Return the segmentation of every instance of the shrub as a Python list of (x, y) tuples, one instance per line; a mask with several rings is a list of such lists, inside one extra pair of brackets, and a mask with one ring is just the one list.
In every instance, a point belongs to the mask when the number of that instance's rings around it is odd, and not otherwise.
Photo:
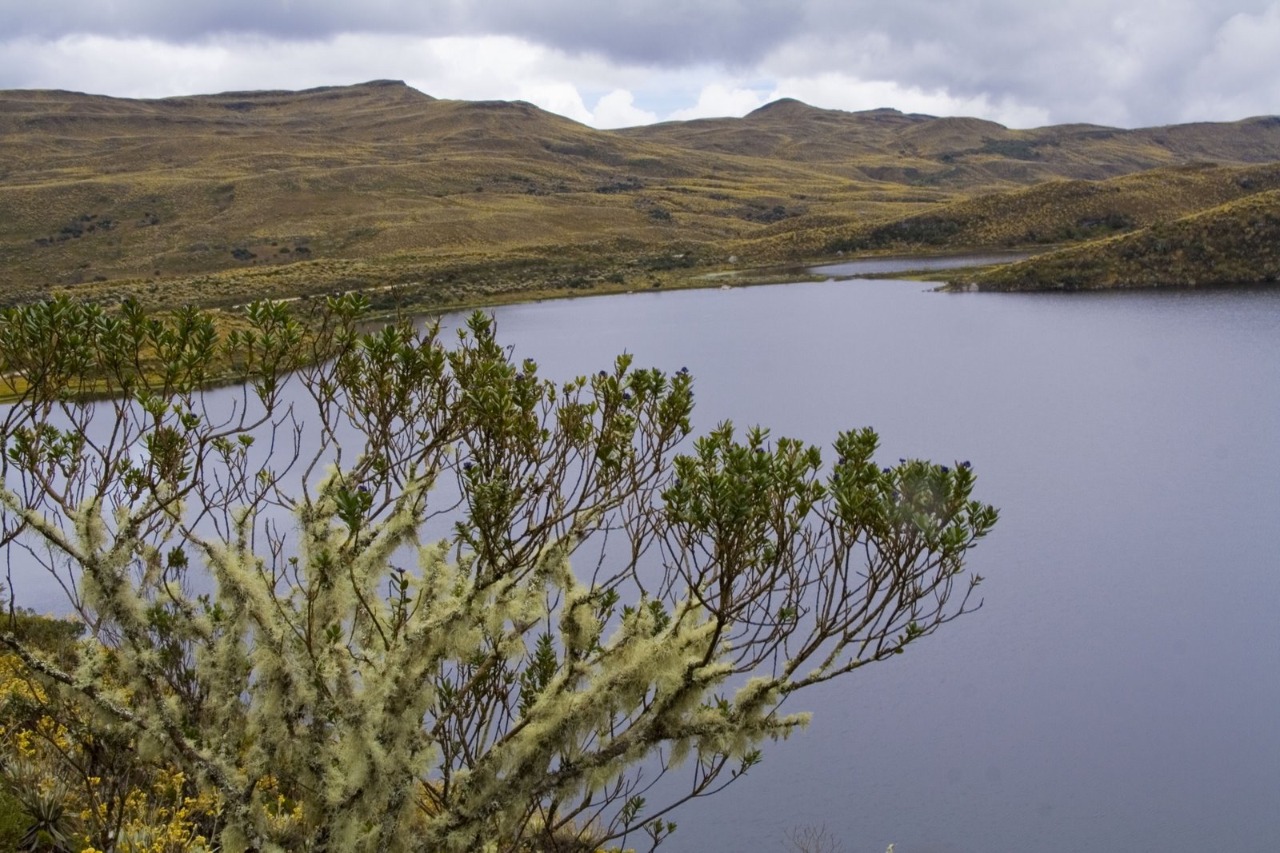
[[(54, 575), (78, 574), (79, 612), (93, 635), (72, 666), (44, 654), (10, 630), (0, 639), (65, 702), (92, 710), (137, 748), (217, 801), (223, 850), (539, 850), (573, 836), (583, 845), (657, 843), (671, 831), (670, 808), (722, 788), (758, 763), (760, 741), (791, 735), (808, 717), (780, 710), (791, 695), (895, 655), (974, 607), (964, 559), (995, 521), (995, 509), (972, 500), (969, 465), (941, 466), (913, 459), (883, 468), (870, 428), (839, 434), (830, 471), (816, 447), (723, 423), (681, 455), (694, 399), (690, 375), (635, 368), (624, 355), (608, 370), (560, 384), (539, 378), (535, 363), (513, 361), (489, 318), (476, 313), (451, 347), (435, 328), (360, 331), (361, 298), (330, 298), (306, 326), (276, 303), (252, 306), (244, 328), (219, 342), (210, 317), (192, 310), (164, 322), (127, 303), (119, 313), (63, 301), (9, 310), (0, 324), (0, 360), (29, 383), (0, 426), (4, 536), (35, 543)], [(233, 405), (211, 402), (198, 388), (216, 364), (230, 361), (245, 381)], [(85, 376), (104, 377), (122, 396), (92, 405), (73, 399)], [(650, 802), (652, 779), (667, 774), (684, 778), (664, 802)]]

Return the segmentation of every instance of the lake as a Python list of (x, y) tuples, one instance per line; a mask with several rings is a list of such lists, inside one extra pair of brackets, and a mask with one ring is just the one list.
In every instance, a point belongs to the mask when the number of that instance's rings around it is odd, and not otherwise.
[[(797, 697), (787, 708), (815, 712), (807, 732), (766, 749), (765, 762), (724, 793), (675, 814), (680, 830), (660, 849), (680, 853), (783, 851), (789, 830), (821, 826), (850, 853), (973, 853), (1074, 853), (1078, 851), (1271, 851), (1280, 839), (1280, 561), (1280, 290), (1125, 292), (1063, 294), (938, 294), (922, 282), (855, 280), (822, 283), (626, 295), (495, 308), (501, 337), (555, 379), (607, 368), (622, 349), (635, 355), (637, 366), (688, 367), (696, 378), (696, 433), (726, 419), (825, 444), (841, 429), (871, 424), (880, 431), (886, 463), (905, 457), (973, 461), (980, 498), (1002, 507), (1001, 522), (973, 554), (971, 568), (986, 576), (984, 607), (895, 659)], [(841, 264), (832, 276), (870, 271)]]
[(696, 433), (726, 419), (825, 444), (839, 429), (869, 424), (880, 430), (886, 462), (905, 456), (973, 460), (980, 497), (1003, 509), (994, 533), (974, 552), (971, 567), (986, 576), (984, 607), (897, 658), (795, 699), (793, 710), (813, 710), (813, 725), (799, 737), (767, 749), (764, 763), (722, 794), (677, 813), (680, 829), (662, 849), (680, 853), (782, 851), (791, 829), (822, 826), (851, 853), (950, 853), (1275, 850), (1280, 828), (1280, 291), (1251, 290), (1029, 294), (940, 294), (917, 282), (856, 280), (753, 288), (653, 293), (511, 306), (495, 310), (502, 337), (553, 377), (605, 368), (623, 348), (641, 365), (690, 370), (696, 378)]

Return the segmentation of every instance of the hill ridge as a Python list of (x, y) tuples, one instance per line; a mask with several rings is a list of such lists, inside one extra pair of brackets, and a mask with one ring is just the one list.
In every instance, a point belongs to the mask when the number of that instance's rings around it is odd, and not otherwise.
[[(1236, 197), (1228, 175), (1196, 182), (1158, 171), (1144, 184), (1099, 186), (1135, 201), (1103, 204), (1079, 186), (1067, 193), (1051, 181), (1095, 181), (1214, 160), (1224, 169), (1280, 161), (1280, 117), (1129, 131), (1080, 123), (1020, 132), (980, 118), (911, 115), (891, 108), (846, 113), (780, 98), (742, 118), (704, 119), (599, 131), (524, 101), (469, 101), (435, 98), (394, 79), (346, 85), (139, 100), (47, 90), (0, 90), (0, 301), (21, 301), (64, 287), (82, 294), (140, 292), (157, 301), (213, 298), (206, 276), (223, 276), (222, 291), (293, 294), (301, 287), (365, 286), (355, 268), (397, 269), (429, 289), (437, 260), (476, 271), (513, 257), (551, 258), (562, 282), (654, 283), (667, 268), (724, 264), (730, 256), (763, 264), (851, 248), (869, 234), (873, 239), (858, 250), (889, 250), (916, 233), (931, 247), (1006, 240), (1085, 239), (1107, 229), (1132, 227)], [(1159, 186), (1178, 194), (1160, 203)], [(1270, 177), (1243, 177), (1269, 187)]]

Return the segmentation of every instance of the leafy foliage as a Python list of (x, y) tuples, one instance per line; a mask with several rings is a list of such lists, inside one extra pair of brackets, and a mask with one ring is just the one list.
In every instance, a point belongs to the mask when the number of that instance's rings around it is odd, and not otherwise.
[[(89, 635), (71, 659), (43, 651), (12, 629), (0, 637), (59, 714), (44, 715), (67, 731), (82, 723), (84, 742), (126, 744), (152, 764), (140, 780), (183, 795), (155, 819), (234, 850), (534, 851), (659, 844), (674, 828), (671, 809), (721, 788), (759, 763), (761, 741), (788, 736), (808, 718), (779, 708), (789, 695), (893, 656), (975, 606), (964, 559), (996, 521), (996, 510), (973, 500), (971, 468), (909, 460), (888, 468), (876, 463), (877, 435), (867, 428), (838, 435), (830, 471), (816, 447), (723, 423), (680, 456), (693, 408), (693, 378), (635, 367), (624, 355), (608, 370), (560, 384), (540, 378), (533, 361), (514, 362), (488, 318), (477, 313), (449, 346), (435, 327), (363, 329), (361, 298), (332, 298), (305, 325), (279, 304), (252, 305), (241, 330), (220, 338), (200, 311), (147, 320), (134, 304), (113, 312), (64, 301), (7, 310), (0, 323), (0, 364), (21, 396), (0, 425), (2, 537), (62, 583)], [(244, 384), (213, 394), (199, 389), (212, 363), (236, 365)], [(119, 397), (86, 403), (86, 377), (101, 377)]]
[[(211, 791), (200, 792), (179, 770), (136, 755), (137, 740), (124, 728), (98, 718), (92, 703), (40, 680), (14, 654), (0, 655), (0, 850), (80, 851), (113, 850), (129, 853), (172, 853), (209, 849), (207, 839), (217, 828), (217, 803)], [(83, 647), (76, 638), (84, 626), (76, 621), (38, 616), (18, 610), (10, 610), (6, 628), (26, 649), (63, 666), (73, 666)]]

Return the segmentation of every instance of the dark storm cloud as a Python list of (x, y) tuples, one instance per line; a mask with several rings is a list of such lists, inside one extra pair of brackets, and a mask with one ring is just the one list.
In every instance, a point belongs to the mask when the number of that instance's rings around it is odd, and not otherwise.
[(1040, 110), (1054, 121), (1088, 120), (1132, 124), (1185, 120), (1187, 113), (1213, 114), (1227, 104), (1246, 113), (1279, 112), (1280, 0), (1060, 0), (1051, 4), (1026, 0), (567, 0), (91, 0), (34, 3), (29, 0), (0, 0), (0, 42), (38, 44), (76, 35), (147, 39), (172, 46), (217, 42), (232, 47), (240, 36), (277, 43), (319, 43), (347, 35), (432, 37), (498, 35), (514, 37), (573, 57), (592, 56), (616, 65), (680, 71), (694, 65), (727, 69), (743, 80), (811, 79), (839, 74), (851, 80), (888, 81), (903, 89), (942, 93), (959, 101), (1016, 104)]
[(455, 11), (465, 4), (446, 2), (405, 2), (401, 0), (366, 0), (357, 3), (340, 0), (135, 0), (34, 3), (23, 0), (0, 0), (0, 24), (9, 37), (54, 39), (67, 35), (99, 35), (111, 37), (144, 37), (164, 41), (189, 42), (220, 34), (251, 34), (288, 40), (326, 38), (345, 32), (420, 32), (427, 35), (449, 35), (460, 23)]
[[(1280, 72), (1275, 46), (1280, 44), (1280, 1), (1258, 0), (1206, 3), (1201, 0), (1082, 0), (1052, 3), (1031, 3), (1020, 0), (897, 0), (891, 3), (842, 3), (837, 0), (812, 0), (805, 4), (807, 41), (787, 49), (794, 74), (816, 71), (824, 56), (839, 58), (829, 66), (866, 79), (886, 79), (927, 89), (944, 89), (955, 97), (1007, 98), (1049, 109), (1054, 121), (1110, 121), (1129, 124), (1151, 124), (1179, 120), (1185, 105), (1235, 95), (1243, 89), (1256, 92), (1254, 111), (1276, 112), (1280, 107), (1266, 92)], [(1229, 81), (1222, 61), (1239, 51), (1253, 58), (1251, 79)], [(1244, 43), (1240, 35), (1251, 31), (1272, 39), (1272, 49)]]
[(117, 2), (61, 2), (43, 5), (7, 0), (0, 4), (0, 23), (7, 36), (52, 39), (71, 34), (141, 37), (180, 42), (196, 41), (211, 35), (243, 33), (287, 40), (320, 39), (351, 32), (406, 34), (429, 36), (496, 34), (520, 37), (571, 53), (592, 52), (620, 61), (659, 64), (705, 61), (740, 63), (756, 60), (795, 31), (805, 16), (796, 14), (797, 4), (780, 0), (682, 0), (673, 3), (648, 0), (609, 4), (571, 0), (542, 0), (538, 2), (415, 2), (408, 0), (226, 0), (222, 2), (180, 2), (176, 0), (121, 0)]
[[(48, 39), (75, 33), (188, 42), (216, 34), (250, 34), (286, 40), (320, 39), (353, 32), (432, 36), (498, 34), (519, 37), (571, 53), (592, 52), (617, 61), (657, 65), (680, 65), (696, 62), (746, 65), (795, 40), (809, 37), (824, 45), (809, 58), (814, 66), (859, 64), (881, 76), (909, 75), (922, 85), (966, 83), (974, 88), (1051, 73), (1044, 63), (1126, 48), (1127, 27), (1146, 27), (1163, 34), (1183, 22), (1197, 28), (1204, 42), (1234, 14), (1264, 11), (1277, 0), (1240, 0), (1210, 4), (1197, 0), (1079, 0), (1038, 4), (1023, 0), (630, 0), (615, 3), (598, 0), (185, 0), (131, 0), (34, 3), (29, 0), (0, 0), (0, 34)], [(885, 49), (865, 51), (871, 42)]]
[(755, 61), (799, 32), (804, 23), (803, 4), (782, 0), (634, 0), (597, 6), (577, 0), (544, 0), (540, 2), (516, 3), (501, 11), (485, 5), (483, 24), (487, 30), (526, 37), (569, 52), (598, 52), (618, 61), (648, 64), (682, 64), (698, 62), (717, 62), (730, 65), (744, 65)]

